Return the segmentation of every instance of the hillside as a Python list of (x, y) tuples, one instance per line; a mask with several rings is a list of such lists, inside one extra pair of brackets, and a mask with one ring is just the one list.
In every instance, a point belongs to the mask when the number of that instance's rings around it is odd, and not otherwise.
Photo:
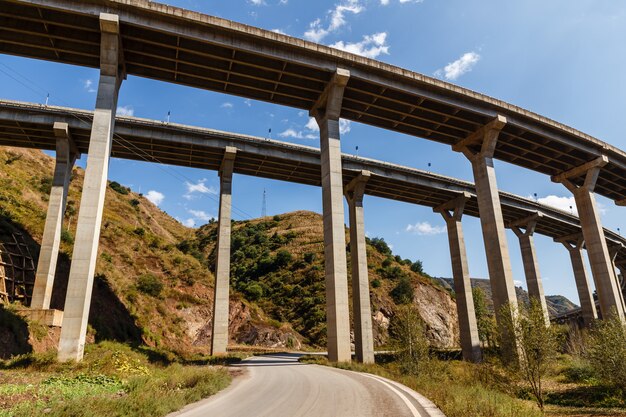
[[(564, 296), (558, 295), (546, 295), (546, 301), (550, 317), (565, 313), (579, 307)], [(490, 311), (493, 311), (493, 303), (491, 297), (491, 287), (488, 279), (471, 278), (471, 284), (473, 288), (481, 288), (485, 295), (485, 299), (487, 307)], [(529, 302), (528, 292), (521, 287), (517, 286), (515, 288), (518, 301), (528, 304)], [(453, 282), (453, 278), (435, 278), (444, 284), (447, 288), (452, 289)]]
[[(113, 340), (148, 345), (185, 354), (207, 352), (210, 341), (214, 254), (216, 224), (208, 224), (197, 230), (186, 228), (142, 196), (114, 182), (107, 189), (106, 200), (89, 325), (89, 340)], [(233, 233), (231, 310), (230, 333), (236, 343), (300, 348), (302, 342), (314, 346), (325, 346), (325, 310), (322, 221), (319, 213), (297, 212), (274, 217), (234, 222)], [(443, 347), (456, 345), (458, 332), (455, 308), (449, 293), (429, 279), (411, 270), (413, 262), (394, 257), (382, 239), (373, 239), (368, 249), (373, 310), (377, 346), (387, 343), (386, 329), (398, 303), (414, 302), (420, 310), (434, 344)], [(40, 151), (3, 147), (0, 151), (0, 242), (10, 241), (12, 233), (22, 233), (36, 261), (43, 230), (54, 160)], [(84, 170), (75, 167), (71, 184), (51, 308), (63, 308)], [(36, 342), (0, 323), (3, 350), (17, 353), (29, 351)], [(55, 334), (46, 346), (55, 345)]]

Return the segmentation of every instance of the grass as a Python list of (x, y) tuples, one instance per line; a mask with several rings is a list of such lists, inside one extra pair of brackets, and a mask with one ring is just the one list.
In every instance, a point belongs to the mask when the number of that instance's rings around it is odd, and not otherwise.
[(195, 358), (186, 361), (179, 358), (180, 363), (150, 350), (137, 351), (126, 345), (110, 342), (87, 346), (84, 360), (79, 363), (57, 363), (54, 358), (54, 353), (21, 355), (0, 363), (0, 416), (28, 416), (44, 414), (51, 416), (163, 416), (188, 404), (214, 394), (229, 385), (231, 376), (223, 364), (240, 360), (240, 356), (228, 356), (221, 358)]
[[(497, 362), (489, 360), (479, 365), (456, 360), (431, 359), (425, 372), (417, 376), (402, 374), (392, 354), (376, 355), (376, 364), (342, 363), (329, 363), (325, 357), (314, 355), (301, 357), (301, 361), (379, 375), (399, 382), (421, 393), (432, 401), (449, 417), (538, 417), (542, 415), (535, 403), (530, 401), (524, 386), (507, 374)], [(546, 415), (554, 417), (588, 417), (626, 416), (626, 402), (622, 393), (609, 389), (590, 376), (586, 364), (568, 355), (562, 355), (546, 381), (547, 398)]]

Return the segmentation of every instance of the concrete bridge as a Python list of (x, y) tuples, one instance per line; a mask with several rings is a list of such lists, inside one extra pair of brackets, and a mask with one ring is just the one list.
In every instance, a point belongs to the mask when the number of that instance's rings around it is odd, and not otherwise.
[[(575, 197), (581, 222), (570, 217), (571, 233), (562, 234), (558, 226), (550, 235), (567, 245), (571, 255), (582, 305), (590, 298), (581, 252), (586, 247), (604, 318), (614, 314), (624, 320), (624, 304), (618, 286), (613, 261), (623, 244), (613, 233), (604, 233), (593, 193), (604, 195), (620, 205), (626, 205), (626, 153), (576, 130), (507, 103), (409, 71), (305, 41), (210, 16), (142, 0), (4, 0), (0, 9), (0, 52), (66, 63), (101, 68), (96, 107), (89, 127), (77, 128), (76, 137), (69, 123), (55, 125), (57, 165), (42, 250), (50, 246), (49, 255), (39, 256), (44, 263), (56, 257), (68, 173), (78, 152), (88, 151), (88, 159), (69, 282), (59, 352), (61, 361), (82, 358), (110, 155), (130, 157), (137, 149), (121, 150), (115, 134), (117, 94), (127, 73), (309, 110), (319, 125), (321, 150), (316, 162), (309, 165), (318, 175), (307, 179), (304, 160), (284, 170), (274, 155), (266, 155), (256, 171), (263, 176), (278, 175), (322, 185), (326, 267), (328, 348), (330, 361), (350, 361), (347, 279), (342, 199), (346, 196), (350, 211), (354, 299), (356, 312), (357, 359), (367, 362), (373, 360), (363, 225), (362, 196), (366, 189), (371, 195), (390, 193), (379, 176), (388, 171), (396, 173), (389, 180), (397, 189), (385, 197), (428, 202), (447, 219), (465, 358), (477, 360), (479, 353), (461, 224), (462, 212), (480, 214), (497, 318), (517, 305), (504, 226), (510, 226), (520, 238), (529, 292), (545, 304), (532, 240), (533, 232), (554, 227), (555, 211), (538, 206), (525, 210), (520, 197), (509, 197), (518, 211), (504, 211), (497, 187), (493, 157), (540, 172), (565, 185)], [(340, 155), (339, 117), (450, 145), (454, 151), (464, 153), (473, 169), (475, 184), (473, 191), (458, 189), (469, 184), (436, 176), (418, 178), (410, 169)], [(178, 133), (178, 143), (151, 148), (152, 153), (175, 160), (187, 154), (189, 167), (203, 165), (202, 158), (213, 155), (210, 168), (219, 170), (221, 186), (212, 352), (223, 353), (226, 347), (230, 230), (230, 209), (232, 172), (253, 173), (255, 161), (250, 153), (229, 144), (216, 153), (204, 148), (196, 155), (197, 139), (186, 143)], [(38, 270), (47, 277), (36, 279), (37, 306), (45, 307), (46, 291), (51, 272), (49, 262)], [(418, 189), (443, 182), (455, 185), (437, 200)], [(19, 125), (9, 138), (30, 137)], [(46, 138), (32, 133), (32, 147)], [(595, 315), (592, 302), (586, 307), (590, 321)], [(143, 136), (143, 144), (160, 142)], [(618, 245), (609, 248), (607, 237)], [(567, 214), (560, 213), (565, 225)]]

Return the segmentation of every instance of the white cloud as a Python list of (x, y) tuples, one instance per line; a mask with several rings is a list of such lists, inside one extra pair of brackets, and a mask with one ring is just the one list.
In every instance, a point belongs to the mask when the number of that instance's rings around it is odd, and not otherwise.
[(336, 31), (346, 24), (345, 15), (348, 13), (357, 14), (363, 11), (363, 7), (359, 4), (359, 0), (347, 0), (342, 3), (335, 5), (334, 9), (329, 11), (330, 19), (328, 26), (324, 27), (320, 18), (316, 19), (309, 24), (309, 29), (304, 34), (305, 39), (318, 43), (329, 34)]
[(341, 119), (339, 121), (339, 126), (340, 134), (346, 134), (350, 132), (351, 128), (351, 123), (349, 120)]
[(132, 106), (128, 105), (126, 106), (118, 106), (116, 110), (116, 114), (120, 116), (133, 116), (134, 114), (134, 109)]
[[(568, 213), (573, 213), (574, 215), (578, 215), (574, 197), (564, 197), (553, 195), (547, 195), (549, 196), (537, 198), (538, 203), (553, 207), (561, 210)], [(528, 196), (529, 200), (533, 197)]]
[(193, 193), (208, 194), (217, 194), (217, 191), (212, 187), (208, 187), (205, 185), (206, 179), (200, 179), (197, 183), (193, 184), (185, 181), (185, 185), (188, 191), (183, 196), (185, 199), (190, 200), (193, 198)]
[(362, 41), (353, 43), (347, 43), (340, 41), (330, 45), (331, 47), (355, 54), (369, 58), (375, 58), (382, 54), (389, 54), (389, 47), (386, 43), (387, 32), (381, 32), (370, 35), (365, 35)]
[(446, 230), (446, 228), (442, 226), (434, 226), (427, 222), (419, 222), (413, 225), (408, 224), (405, 231), (415, 233), (419, 235), (435, 235), (444, 233)]
[[(421, 3), (425, 0), (399, 0), (399, 3), (403, 4), (408, 3)], [(390, 4), (390, 0), (380, 0), (380, 4), (384, 6), (386, 6)]]
[(94, 93), (97, 91), (94, 86), (93, 84), (93, 80), (89, 79), (85, 80), (83, 80), (83, 86), (86, 91), (90, 93)]
[(440, 77), (444, 77), (448, 80), (456, 80), (462, 75), (472, 70), (472, 69), (480, 59), (480, 55), (475, 52), (467, 52), (455, 61), (450, 63), (443, 68), (436, 71), (434, 76)]
[(244, 102), (245, 105), (249, 107), (253, 106), (252, 105), (252, 100), (248, 99), (245, 99)]
[(163, 193), (153, 190), (151, 190), (145, 195), (146, 199), (147, 199), (155, 205), (158, 206), (162, 203), (165, 197)]
[(220, 105), (221, 108), (230, 109), (231, 109), (235, 106), (230, 102), (225, 102)]
[(271, 32), (278, 33), (278, 34), (287, 35), (287, 33), (280, 29), (276, 28), (275, 29), (271, 29)]
[(265, 5), (265, 4), (264, 0), (249, 0), (250, 3), (256, 6)]
[(312, 131), (319, 132), (319, 127), (314, 117), (310, 117), (306, 125), (305, 124), (305, 128)]
[(522, 283), (523, 285), (522, 281), (518, 280), (514, 280), (514, 285), (520, 287), (522, 287)]
[(195, 226), (195, 222), (193, 218), (187, 218), (183, 223), (184, 226), (189, 227), (193, 227)]
[(197, 219), (204, 222), (207, 222), (214, 218), (214, 216), (212, 216), (201, 210), (195, 210), (189, 209), (188, 212)]

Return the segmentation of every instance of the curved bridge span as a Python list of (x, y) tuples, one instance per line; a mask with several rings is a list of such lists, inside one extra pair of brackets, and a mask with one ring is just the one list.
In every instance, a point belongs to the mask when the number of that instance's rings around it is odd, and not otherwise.
[[(530, 296), (540, 301), (548, 318), (533, 240), (534, 231), (553, 237), (568, 247), (586, 324), (597, 318), (581, 252), (586, 247), (603, 318), (615, 314), (623, 321), (626, 308), (614, 267), (624, 267), (623, 239), (602, 227), (595, 199), (595, 192), (626, 206), (626, 153), (579, 131), (513, 105), (420, 74), (302, 40), (202, 14), (143, 0), (4, 0), (0, 2), (0, 52), (101, 69), (94, 114), (82, 113), (87, 121), (76, 122), (79, 111), (68, 109), (36, 109), (20, 103), (2, 103), (5, 144), (56, 149), (57, 160), (33, 298), (34, 307), (48, 309), (69, 176), (78, 152), (89, 152), (73, 253), (59, 351), (60, 360), (82, 359), (110, 156), (156, 161), (219, 170), (220, 192), (212, 353), (225, 352), (227, 346), (232, 172), (315, 185), (322, 187), (325, 253), (328, 351), (330, 361), (350, 361), (350, 341), (343, 199), (348, 200), (356, 355), (359, 361), (373, 362), (373, 346), (363, 219), (363, 194), (367, 194), (430, 206), (444, 217), (448, 231), (464, 358), (478, 361), (480, 354), (461, 220), (463, 213), (480, 216), (496, 315), (499, 321), (517, 306), (505, 227), (510, 227), (519, 239)], [(213, 131), (115, 116), (119, 88), (128, 74), (309, 110), (320, 128), (320, 150)], [(340, 117), (444, 144), (467, 157), (473, 171), (475, 185), (403, 167), (341, 154), (339, 127)], [(580, 219), (498, 190), (493, 158), (540, 172), (565, 186), (574, 196)], [(502, 338), (514, 348), (517, 341)]]

